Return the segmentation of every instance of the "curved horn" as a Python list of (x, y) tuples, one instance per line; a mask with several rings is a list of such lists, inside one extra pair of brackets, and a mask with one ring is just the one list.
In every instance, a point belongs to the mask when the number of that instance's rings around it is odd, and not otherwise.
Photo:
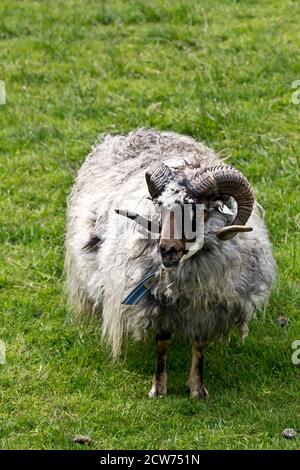
[(116, 213), (123, 216), (135, 221), (135, 222), (143, 227), (147, 230), (158, 234), (160, 233), (161, 229), (160, 225), (156, 222), (148, 219), (140, 215), (135, 212), (129, 210), (119, 209), (115, 209)]
[(251, 185), (245, 177), (238, 170), (228, 165), (222, 164), (214, 167), (207, 168), (197, 175), (191, 185), (194, 192), (201, 198), (210, 198), (222, 193), (232, 196), (236, 201), (238, 208), (238, 212), (232, 225), (245, 225), (251, 214), (254, 202), (254, 197)]
[(245, 232), (249, 232), (253, 230), (253, 228), (239, 225), (229, 225), (231, 226), (226, 226), (216, 232), (216, 236), (221, 240), (228, 240), (232, 238), (238, 233)]
[(172, 173), (171, 169), (163, 163), (148, 169), (145, 175), (148, 188), (150, 194), (153, 199), (159, 196), (159, 195), (163, 190), (165, 186), (169, 181), (171, 179)]

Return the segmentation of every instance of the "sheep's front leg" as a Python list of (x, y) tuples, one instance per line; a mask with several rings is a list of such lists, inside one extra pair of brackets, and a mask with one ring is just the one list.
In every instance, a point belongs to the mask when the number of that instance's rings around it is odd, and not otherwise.
[(162, 334), (156, 335), (156, 343), (157, 361), (156, 368), (152, 383), (152, 387), (149, 393), (149, 398), (161, 397), (167, 393), (167, 380), (166, 363), (167, 353), (169, 349), (171, 342), (171, 333), (167, 332)]
[(189, 377), (188, 385), (191, 397), (195, 398), (204, 399), (208, 393), (203, 383), (203, 362), (204, 364), (203, 346), (198, 343), (194, 342), (192, 350), (192, 364)]

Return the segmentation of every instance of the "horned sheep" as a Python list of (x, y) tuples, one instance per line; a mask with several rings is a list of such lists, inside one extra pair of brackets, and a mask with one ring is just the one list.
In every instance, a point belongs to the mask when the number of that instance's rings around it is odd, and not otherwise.
[[(192, 342), (192, 363), (188, 384), (191, 397), (205, 398), (207, 392), (203, 382), (203, 353), (206, 346), (217, 339), (225, 337), (233, 327), (238, 326), (244, 338), (248, 332), (248, 323), (255, 313), (266, 306), (275, 277), (275, 265), (267, 230), (263, 221), (250, 184), (243, 174), (223, 161), (211, 149), (189, 137), (170, 132), (161, 132), (151, 129), (139, 129), (126, 135), (108, 135), (94, 147), (79, 171), (69, 202), (68, 211), (65, 264), (69, 297), (74, 310), (83, 314), (95, 312), (101, 315), (103, 337), (110, 342), (114, 359), (120, 354), (123, 342), (129, 336), (138, 340), (151, 333), (156, 335), (157, 364), (149, 397), (167, 394), (166, 358), (172, 335), (177, 332)], [(190, 221), (194, 236), (188, 238), (181, 227)], [(188, 216), (178, 216), (178, 210), (186, 207)]]

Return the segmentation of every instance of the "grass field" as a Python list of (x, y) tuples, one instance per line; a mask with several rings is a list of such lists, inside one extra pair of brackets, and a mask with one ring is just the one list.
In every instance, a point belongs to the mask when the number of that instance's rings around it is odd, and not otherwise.
[[(292, 342), (300, 338), (299, 251), (300, 210), (299, 191), (300, 105), (292, 104), (293, 82), (300, 79), (299, 44), (300, 4), (291, 0), (253, 1), (114, 0), (24, 1), (2, 0), (0, 4), (0, 79), (6, 83), (7, 103), (0, 107), (0, 254), (0, 339), (6, 343), (6, 364), (0, 366), (0, 447), (11, 449), (62, 449), (83, 448), (73, 442), (74, 434), (87, 434), (94, 440), (90, 448), (103, 449), (300, 449), (300, 438), (286, 440), (280, 434), (285, 427), (300, 429), (300, 369), (292, 363)], [(127, 354), (116, 364), (109, 362), (109, 353), (101, 344), (99, 331), (91, 325), (80, 327), (69, 318), (63, 294), (63, 267), (66, 199), (78, 168), (100, 133), (111, 132), (124, 133), (141, 126), (168, 129), (193, 136), (231, 157), (229, 161), (243, 171), (254, 185), (257, 198), (265, 209), (279, 271), (279, 281), (266, 314), (251, 324), (250, 335), (242, 347), (234, 335), (229, 345), (221, 343), (210, 347), (206, 356), (206, 384), (211, 396), (205, 403), (189, 400), (185, 390), (190, 358), (190, 348), (178, 340), (173, 344), (169, 362), (169, 396), (160, 400), (148, 400), (147, 395), (154, 366), (153, 341), (128, 346)], [(288, 326), (281, 328), (276, 320), (280, 314), (289, 318)]]

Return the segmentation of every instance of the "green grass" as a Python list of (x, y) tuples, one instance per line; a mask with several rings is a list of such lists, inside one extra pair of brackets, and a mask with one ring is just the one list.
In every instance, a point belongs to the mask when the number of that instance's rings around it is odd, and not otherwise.
[[(0, 366), (0, 447), (12, 449), (60, 449), (83, 448), (71, 441), (75, 434), (88, 434), (93, 440), (92, 448), (155, 449), (296, 449), (300, 447), (300, 439), (286, 440), (280, 434), (285, 427), (300, 429), (300, 369), (291, 363), (292, 341), (300, 339), (299, 252), (299, 182), (300, 106), (291, 103), (293, 81), (300, 79), (299, 46), (300, 4), (292, 0), (253, 1), (113, 0), (25, 1), (1, 0), (0, 7), (0, 79), (6, 82), (7, 104), (0, 107), (0, 169), (1, 179), (0, 216), (0, 337), (7, 346), (7, 364)], [(148, 400), (147, 395), (154, 366), (153, 341), (128, 346), (127, 353), (119, 363), (112, 364), (95, 327), (74, 325), (68, 316), (62, 290), (66, 199), (78, 168), (100, 133), (111, 132), (124, 133), (141, 126), (168, 129), (193, 136), (231, 157), (230, 161), (245, 173), (253, 184), (259, 202), (264, 206), (279, 269), (279, 282), (265, 316), (252, 323), (250, 335), (243, 347), (234, 336), (230, 344), (216, 344), (210, 347), (206, 356), (206, 384), (211, 396), (205, 403), (189, 400), (185, 390), (190, 358), (189, 347), (178, 340), (174, 342), (169, 361), (169, 396), (160, 400)], [(283, 329), (275, 321), (279, 315), (288, 316), (289, 324)]]

